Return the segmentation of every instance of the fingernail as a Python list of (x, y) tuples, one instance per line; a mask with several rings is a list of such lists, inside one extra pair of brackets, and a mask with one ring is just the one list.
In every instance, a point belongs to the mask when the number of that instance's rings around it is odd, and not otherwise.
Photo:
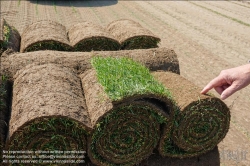
[(225, 99), (225, 95), (221, 95), (221, 99), (224, 100)]

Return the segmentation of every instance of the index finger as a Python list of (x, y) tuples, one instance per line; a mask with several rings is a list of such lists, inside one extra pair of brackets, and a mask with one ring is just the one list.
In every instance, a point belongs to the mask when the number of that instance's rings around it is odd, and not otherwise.
[(208, 91), (217, 86), (221, 86), (223, 84), (223, 80), (222, 77), (218, 76), (212, 80), (205, 86), (201, 92), (201, 94), (206, 94)]

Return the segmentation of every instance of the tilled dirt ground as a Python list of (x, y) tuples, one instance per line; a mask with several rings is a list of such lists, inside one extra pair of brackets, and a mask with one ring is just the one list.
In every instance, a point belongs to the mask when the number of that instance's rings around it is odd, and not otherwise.
[[(155, 35), (160, 36), (162, 40), (160, 47), (166, 47), (174, 49), (178, 56), (180, 64), (181, 75), (191, 81), (202, 89), (208, 82), (219, 74), (221, 70), (234, 67), (245, 64), (250, 58), (250, 3), (237, 1), (169, 1), (72, 1), (37, 1), (33, 0), (25, 1), (10, 0), (8, 1), (0, 1), (1, 5), (0, 15), (6, 19), (10, 24), (14, 25), (21, 34), (26, 25), (39, 20), (50, 19), (63, 24), (68, 28), (76, 23), (84, 21), (90, 21), (99, 25), (105, 26), (112, 21), (123, 18), (135, 20), (145, 27), (152, 31)], [(238, 92), (224, 101), (231, 109), (232, 118), (229, 132), (224, 140), (219, 144), (219, 148), (198, 158), (194, 158), (182, 160), (176, 159), (162, 158), (156, 154), (151, 156), (148, 160), (143, 162), (141, 165), (155, 166), (174, 165), (209, 165), (214, 166), (218, 165), (229, 166), (237, 165), (241, 166), (250, 164), (250, 114), (249, 110), (250, 100), (250, 86)]]

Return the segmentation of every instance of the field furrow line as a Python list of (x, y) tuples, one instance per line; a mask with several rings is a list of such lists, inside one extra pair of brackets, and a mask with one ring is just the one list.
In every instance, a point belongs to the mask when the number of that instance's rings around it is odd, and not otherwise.
[[(192, 22), (188, 21), (187, 18), (183, 18), (176, 13), (170, 10), (166, 11), (167, 5), (165, 6), (163, 1), (158, 3), (158, 2), (153, 3), (147, 2), (156, 8), (158, 10), (166, 15), (170, 16), (165, 18), (167, 19), (170, 17), (172, 18), (168, 20), (174, 25), (175, 25), (178, 30), (182, 32), (185, 32), (185, 34), (190, 36), (190, 38), (192, 38), (203, 45), (208, 49), (213, 50), (214, 54), (215, 54), (221, 57), (226, 61), (230, 63), (235, 60), (236, 57), (239, 64), (246, 63), (247, 59), (244, 55), (248, 55), (250, 50), (245, 47), (243, 47), (239, 50), (234, 44), (231, 44), (232, 40), (229, 39), (229, 40), (225, 42), (221, 36), (222, 35), (215, 35), (214, 36), (212, 32), (209, 33), (210, 29), (208, 27), (208, 31), (202, 28), (207, 26), (198, 26), (203, 23), (202, 22), (195, 25), (192, 23), (197, 21), (196, 20)], [(230, 50), (230, 54), (228, 54), (228, 50)], [(223, 48), (225, 49), (220, 49)]]
[(82, 18), (80, 14), (74, 1), (70, 3), (72, 4), (71, 5), (73, 13), (74, 16), (77, 21), (77, 23), (80, 22), (82, 22)]
[[(96, 3), (92, 4), (97, 6), (95, 7), (94, 7), (99, 18), (100, 17), (102, 20), (102, 26), (104, 27), (111, 22), (115, 20), (118, 20), (119, 18), (118, 14), (112, 9), (112, 5), (110, 6), (102, 7), (102, 5), (106, 5), (104, 4), (108, 2), (106, 1), (93, 1)], [(115, 7), (117, 7), (116, 4)]]
[(144, 21), (146, 17), (146, 16), (141, 13), (138, 13), (138, 11), (134, 9), (134, 4), (130, 5), (132, 4), (129, 2), (124, 1), (124, 3), (121, 3), (123, 7), (126, 11), (128, 13), (139, 21), (143, 26), (148, 28), (148, 29), (152, 31), (156, 31), (157, 28), (151, 24), (146, 22), (147, 21)]
[[(186, 18), (187, 16), (191, 22), (192, 20), (194, 23), (199, 21), (198, 25), (196, 26), (200, 26), (209, 30), (214, 33), (217, 32), (216, 34), (218, 34), (222, 37), (221, 33), (223, 33), (223, 38), (226, 37), (230, 37), (229, 40), (234, 39), (232, 40), (237, 40), (242, 43), (246, 44), (250, 42), (250, 38), (247, 36), (245, 31), (247, 28), (242, 29), (242, 32), (238, 30), (240, 29), (239, 25), (232, 24), (232, 22), (225, 22), (225, 24), (221, 24), (222, 20), (216, 19), (217, 18), (213, 15), (208, 14), (204, 14), (204, 10), (201, 10), (197, 7), (189, 3), (184, 2), (182, 3), (169, 3), (168, 6), (164, 5), (164, 8), (167, 7), (175, 8), (175, 12), (182, 14), (180, 15)], [(250, 46), (249, 45), (245, 45), (248, 46)]]
[(202, 2), (209, 8), (215, 8), (213, 9), (219, 12), (229, 16), (236, 17), (241, 20), (244, 20), (249, 23), (250, 21), (250, 10), (247, 8), (240, 6), (237, 5), (233, 3), (227, 2), (229, 1), (219, 1), (221, 2), (215, 1), (204, 1), (206, 2)]
[(0, 1), (0, 12), (2, 17), (2, 14), (9, 12), (7, 11), (11, 11), (10, 8), (12, 2), (13, 4), (13, 1), (11, 0), (7, 2)]
[(7, 1), (2, 2), (1, 3), (1, 18), (3, 18), (9, 23), (14, 26), (18, 31), (18, 28), (16, 26), (19, 24), (16, 24), (16, 19), (19, 15), (19, 7), (17, 1), (11, 0), (12, 1), (8, 1), (6, 2), (8, 3), (4, 3)]
[(95, 1), (91, 1), (86, 3), (88, 3), (88, 8), (89, 6), (92, 12), (98, 20), (99, 21), (99, 25), (101, 25), (105, 22), (103, 22), (103, 17), (105, 16), (101, 16), (98, 12), (94, 6), (95, 6), (94, 3), (95, 5)]
[(54, 8), (54, 4), (53, 1), (47, 1), (43, 2), (45, 3), (45, 9), (47, 14), (47, 18), (52, 21), (55, 21), (61, 23), (61, 20), (59, 19), (57, 14)]
[(250, 23), (246, 22), (245, 22), (234, 17), (229, 16), (219, 12), (210, 8), (207, 7), (206, 8), (204, 4), (202, 5), (189, 1), (191, 3), (202, 8), (214, 13), (221, 16), (236, 22), (245, 26), (250, 27)]
[(46, 10), (45, 1), (37, 1), (36, 8), (38, 15), (37, 15), (35, 20), (33, 21), (36, 22), (42, 20), (46, 20), (47, 18), (47, 16), (43, 14), (47, 11), (44, 10)]
[(250, 8), (250, 4), (249, 6), (248, 3), (245, 3), (241, 1), (242, 2), (234, 1), (228, 1), (231, 3), (236, 4), (243, 7), (248, 8)]
[(101, 22), (94, 12), (93, 12), (90, 2), (84, 1), (77, 1), (73, 3), (76, 5), (74, 5), (82, 19), (82, 21), (85, 21), (92, 22), (99, 25)]
[(22, 1), (20, 2), (16, 1), (16, 2), (18, 5), (18, 14), (16, 18), (15, 16), (15, 22), (14, 20), (15, 25), (14, 25), (21, 35), (22, 33), (22, 32), (26, 25), (27, 25), (33, 21), (29, 19), (32, 19), (30, 13), (32, 12), (28, 11), (30, 7), (31, 9), (30, 10), (35, 10), (33, 9), (32, 9), (30, 5), (29, 3), (31, 2), (27, 1)]
[(73, 10), (73, 9), (69, 1), (63, 1), (62, 3), (64, 4), (58, 8), (60, 9), (58, 10), (60, 13), (62, 17), (64, 24), (63, 24), (67, 29), (69, 28), (80, 21), (79, 18), (81, 17), (78, 17), (76, 12), (74, 11)]

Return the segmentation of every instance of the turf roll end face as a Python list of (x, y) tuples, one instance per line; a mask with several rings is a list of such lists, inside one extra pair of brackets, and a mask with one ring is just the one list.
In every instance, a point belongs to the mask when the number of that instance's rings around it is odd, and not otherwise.
[(92, 60), (93, 69), (88, 70), (79, 76), (82, 78), (82, 85), (91, 122), (93, 129), (93, 134), (90, 138), (88, 144), (88, 154), (92, 162), (98, 165), (133, 165), (138, 163), (149, 156), (158, 144), (160, 137), (160, 126), (165, 123), (167, 124), (170, 118), (173, 106), (172, 104), (171, 95), (162, 85), (156, 82), (150, 74), (148, 69), (139, 63), (127, 58), (113, 58), (109, 57), (105, 58), (99, 57), (94, 57)]
[(80, 151), (78, 150), (87, 151), (87, 143), (86, 136), (88, 133), (85, 126), (73, 119), (67, 117), (63, 117), (57, 116), (59, 117), (42, 117), (29, 122), (20, 127), (18, 131), (14, 132), (11, 138), (7, 144), (7, 150), (31, 150), (35, 151), (39, 150), (52, 151), (58, 150), (63, 151)]
[(188, 153), (192, 154), (201, 154), (211, 150), (215, 148), (222, 140), (226, 135), (228, 131), (230, 122), (230, 113), (227, 107), (220, 99), (211, 97), (211, 98), (202, 99), (198, 101), (191, 103), (177, 116), (176, 121), (176, 126), (173, 131), (173, 140), (176, 145)]
[(160, 39), (156, 37), (152, 36), (144, 36), (140, 35), (142, 36), (136, 36), (126, 39), (121, 45), (121, 49), (126, 50), (143, 49), (153, 48), (157, 48), (158, 46), (159, 41), (160, 43)]
[(155, 117), (154, 112), (151, 107), (144, 104), (136, 103), (130, 103), (130, 105), (119, 106), (114, 109), (109, 111), (103, 118), (99, 119), (96, 125), (88, 146), (88, 153), (92, 161), (97, 164), (104, 165), (133, 165), (141, 161), (149, 156), (158, 143), (160, 136), (160, 124)]
[(215, 148), (223, 139), (226, 135), (228, 131), (230, 123), (230, 113), (229, 109), (224, 102), (217, 98), (210, 95), (201, 95), (200, 92), (201, 89), (197, 87), (192, 83), (180, 76), (176, 74), (168, 72), (153, 72), (154, 77), (166, 87), (170, 90), (176, 103), (180, 107), (176, 110), (173, 122), (173, 126), (172, 130), (168, 130), (168, 134), (162, 143), (161, 141), (159, 148), (159, 151), (162, 156), (176, 157), (181, 158), (197, 156), (205, 153)]
[(90, 122), (81, 86), (80, 78), (76, 75), (74, 71), (61, 65), (49, 64), (44, 65), (29, 65), (18, 71), (14, 77), (13, 94), (12, 111), (9, 126), (9, 136), (8, 136), (6, 149), (11, 150), (47, 150), (51, 151), (56, 150), (66, 150), (70, 151), (75, 150), (79, 150), (86, 151), (87, 142), (86, 138), (91, 133)]
[(55, 41), (51, 40), (47, 40), (49, 41), (42, 41), (34, 43), (28, 46), (24, 51), (25, 52), (29, 52), (43, 50), (48, 50), (65, 51), (69, 51), (73, 49), (69, 46), (69, 45)]

